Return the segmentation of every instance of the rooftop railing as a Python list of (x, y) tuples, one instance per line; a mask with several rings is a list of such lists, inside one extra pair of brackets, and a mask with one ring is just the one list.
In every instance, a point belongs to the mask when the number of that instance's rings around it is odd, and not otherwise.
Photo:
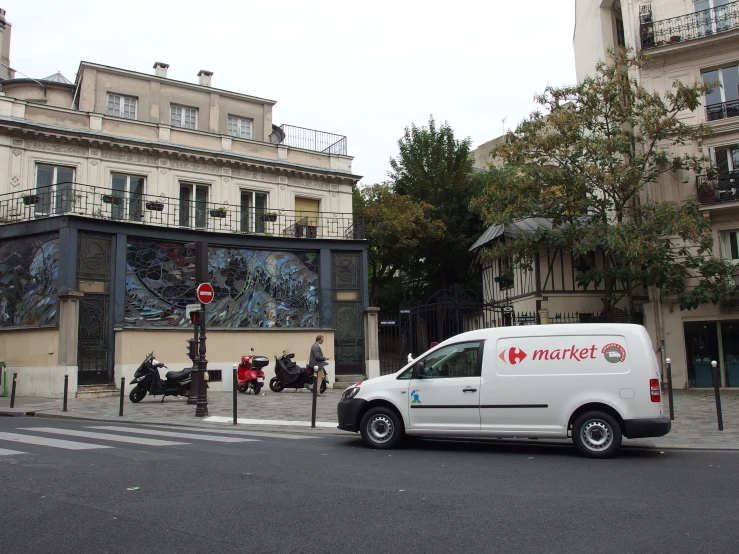
[(347, 155), (347, 137), (345, 136), (289, 125), (281, 125), (280, 128), (284, 134), (281, 144), (292, 147), (304, 149), (328, 154), (341, 155)]
[(235, 206), (204, 201), (149, 195), (136, 192), (115, 190), (70, 182), (0, 195), (0, 225), (9, 224), (58, 216), (71, 215), (139, 224), (200, 230), (204, 231), (298, 238), (364, 239), (364, 220), (350, 213), (314, 212)]
[(739, 1), (709, 9), (698, 11), (684, 15), (662, 20), (652, 21), (651, 5), (643, 5), (640, 9), (640, 29), (642, 49), (648, 49), (705, 37), (739, 28)]

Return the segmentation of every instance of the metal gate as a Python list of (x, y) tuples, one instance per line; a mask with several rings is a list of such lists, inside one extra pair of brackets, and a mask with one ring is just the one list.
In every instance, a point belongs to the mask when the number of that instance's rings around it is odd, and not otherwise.
[(361, 298), (363, 276), (361, 254), (356, 252), (334, 252), (332, 256), (332, 287), (333, 291), (332, 314), (332, 321), (335, 332), (334, 340), (335, 358), (336, 374), (364, 374), (364, 336), (363, 313)]
[(440, 342), (460, 333), (495, 325), (495, 309), (485, 306), (480, 293), (454, 285), (448, 289), (438, 291), (425, 301), (403, 305), (398, 313), (381, 313), (378, 323), (378, 337), (381, 374), (391, 374), (406, 364), (410, 353), (414, 358), (428, 350), (432, 342)]

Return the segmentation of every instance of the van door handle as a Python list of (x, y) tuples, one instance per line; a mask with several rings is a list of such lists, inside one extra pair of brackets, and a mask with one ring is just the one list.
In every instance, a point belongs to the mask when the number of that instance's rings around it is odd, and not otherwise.
[(463, 392), (476, 392), (477, 390), (476, 388), (466, 387), (467, 388), (463, 389)]

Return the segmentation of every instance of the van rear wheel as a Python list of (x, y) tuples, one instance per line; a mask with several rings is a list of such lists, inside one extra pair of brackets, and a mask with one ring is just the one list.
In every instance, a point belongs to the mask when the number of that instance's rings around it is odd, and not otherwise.
[(360, 432), (363, 439), (366, 444), (374, 448), (383, 449), (389, 449), (394, 447), (402, 440), (404, 433), (403, 423), (397, 414), (389, 408), (380, 406), (369, 410), (364, 415), (360, 423)]
[(620, 449), (622, 438), (622, 432), (620, 426), (614, 417), (604, 412), (593, 411), (581, 415), (575, 420), (572, 431), (572, 439), (576, 448), (581, 455), (592, 458), (610, 458)]

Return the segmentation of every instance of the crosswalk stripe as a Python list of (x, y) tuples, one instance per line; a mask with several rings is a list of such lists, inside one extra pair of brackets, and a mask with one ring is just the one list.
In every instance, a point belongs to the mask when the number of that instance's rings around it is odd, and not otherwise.
[(146, 438), (142, 437), (136, 437), (74, 430), (53, 428), (26, 428), (21, 430), (56, 434), (102, 440), (136, 444), (144, 446), (172, 446), (185, 445), (189, 443)]
[[(270, 438), (281, 438), (295, 440), (310, 439), (321, 438), (317, 436), (310, 436), (284, 433), (253, 431), (246, 431), (230, 429), (222, 429), (218, 428), (214, 429), (207, 429), (196, 427), (178, 427), (176, 428), (188, 431), (201, 431), (206, 430), (212, 433), (252, 436)], [(145, 426), (146, 427), (171, 429), (171, 426), (156, 425), (150, 424)]]
[(6, 449), (4, 449), (0, 448), (0, 456), (11, 455), (25, 454), (25, 452), (17, 451)]
[(88, 428), (104, 430), (125, 432), (134, 434), (153, 435), (195, 440), (230, 443), (243, 442), (257, 442), (258, 439), (239, 438), (233, 437), (200, 434), (182, 433), (170, 431), (149, 429), (112, 426), (92, 426)]
[(0, 440), (45, 446), (70, 450), (83, 450), (102, 449), (113, 448), (109, 446), (70, 441), (45, 437), (40, 437), (10, 433), (0, 432)]

